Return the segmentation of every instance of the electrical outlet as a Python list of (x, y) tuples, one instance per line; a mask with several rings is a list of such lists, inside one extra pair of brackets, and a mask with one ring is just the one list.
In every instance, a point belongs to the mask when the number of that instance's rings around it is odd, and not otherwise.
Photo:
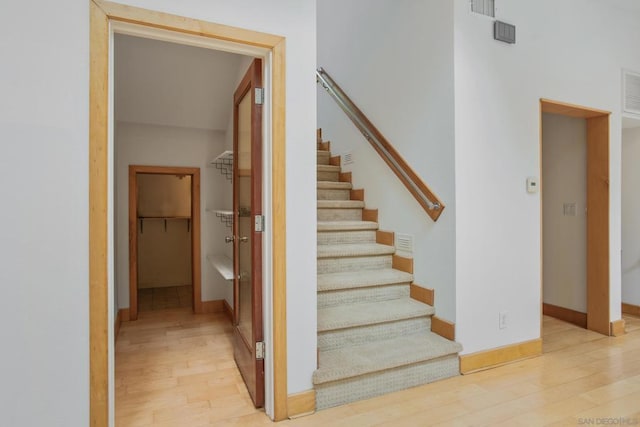
[(499, 329), (505, 329), (507, 326), (507, 313), (505, 312), (500, 312), (499, 315)]

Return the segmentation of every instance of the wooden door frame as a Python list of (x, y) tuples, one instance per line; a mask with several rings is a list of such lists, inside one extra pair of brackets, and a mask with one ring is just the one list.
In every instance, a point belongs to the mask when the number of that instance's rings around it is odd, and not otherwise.
[(128, 206), (129, 214), (128, 218), (129, 234), (129, 320), (137, 320), (138, 314), (138, 258), (137, 254), (138, 244), (138, 237), (137, 198), (138, 194), (137, 179), (137, 174), (180, 175), (187, 175), (192, 178), (191, 187), (191, 266), (193, 297), (192, 307), (195, 314), (203, 313), (201, 293), (201, 217), (200, 168), (135, 165), (129, 165)]
[(90, 426), (109, 426), (109, 354), (114, 343), (109, 342), (109, 330), (114, 326), (109, 324), (109, 253), (109, 147), (110, 127), (109, 76), (111, 40), (110, 22), (120, 22), (234, 43), (240, 46), (259, 47), (268, 51), (271, 58), (271, 189), (272, 207), (269, 224), (272, 231), (272, 310), (273, 414), (275, 420), (287, 419), (287, 341), (286, 318), (286, 231), (285, 138), (286, 134), (285, 117), (285, 37), (183, 17), (100, 0), (89, 0), (90, 17), (89, 160), (89, 303), (90, 317), (89, 344), (90, 366)]
[(609, 219), (610, 209), (609, 186), (609, 157), (610, 137), (609, 126), (610, 112), (546, 99), (540, 99), (540, 166), (541, 184), (540, 188), (541, 242), (541, 337), (542, 335), (543, 275), (543, 226), (542, 193), (544, 186), (542, 179), (542, 113), (548, 113), (586, 119), (587, 128), (587, 291), (587, 329), (606, 335), (612, 335), (612, 323), (610, 317), (610, 239), (610, 226)]

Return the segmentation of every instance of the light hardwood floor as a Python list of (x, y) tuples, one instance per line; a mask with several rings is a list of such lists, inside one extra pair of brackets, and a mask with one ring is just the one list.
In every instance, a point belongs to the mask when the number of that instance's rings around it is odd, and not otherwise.
[[(613, 424), (618, 425), (640, 425), (640, 318), (625, 316), (628, 334), (617, 338), (609, 338), (548, 317), (544, 318), (544, 356), (375, 398), (321, 411), (312, 415), (279, 423), (284, 426), (527, 426), (553, 425), (564, 426)], [(177, 310), (140, 313), (140, 320), (123, 324), (116, 347), (116, 426), (255, 426), (272, 424), (263, 411), (254, 409), (233, 361), (231, 346), (231, 327), (223, 315), (193, 315), (189, 311)]]

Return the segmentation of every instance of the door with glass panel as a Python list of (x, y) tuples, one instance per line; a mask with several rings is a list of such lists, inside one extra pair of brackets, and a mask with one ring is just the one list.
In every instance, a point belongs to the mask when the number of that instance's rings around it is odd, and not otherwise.
[(264, 405), (264, 354), (262, 312), (262, 129), (262, 64), (260, 59), (255, 59), (234, 94), (234, 159), (233, 192), (234, 221), (233, 226), (234, 262), (234, 357), (256, 408)]

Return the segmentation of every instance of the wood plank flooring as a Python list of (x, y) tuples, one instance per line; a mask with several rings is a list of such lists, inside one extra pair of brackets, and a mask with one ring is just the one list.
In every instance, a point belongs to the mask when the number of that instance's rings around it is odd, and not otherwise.
[[(277, 423), (284, 426), (552, 426), (602, 425), (606, 422), (616, 425), (640, 425), (640, 318), (625, 315), (627, 335), (615, 338), (606, 337), (548, 317), (543, 319), (545, 354), (540, 357), (469, 375), (454, 378), (367, 400), (325, 410), (309, 416)], [(192, 315), (189, 310), (176, 309), (141, 313), (139, 321), (123, 323), (116, 347), (116, 426), (255, 426), (272, 424), (263, 411), (254, 409), (233, 360), (231, 342), (232, 330), (225, 315)]]

